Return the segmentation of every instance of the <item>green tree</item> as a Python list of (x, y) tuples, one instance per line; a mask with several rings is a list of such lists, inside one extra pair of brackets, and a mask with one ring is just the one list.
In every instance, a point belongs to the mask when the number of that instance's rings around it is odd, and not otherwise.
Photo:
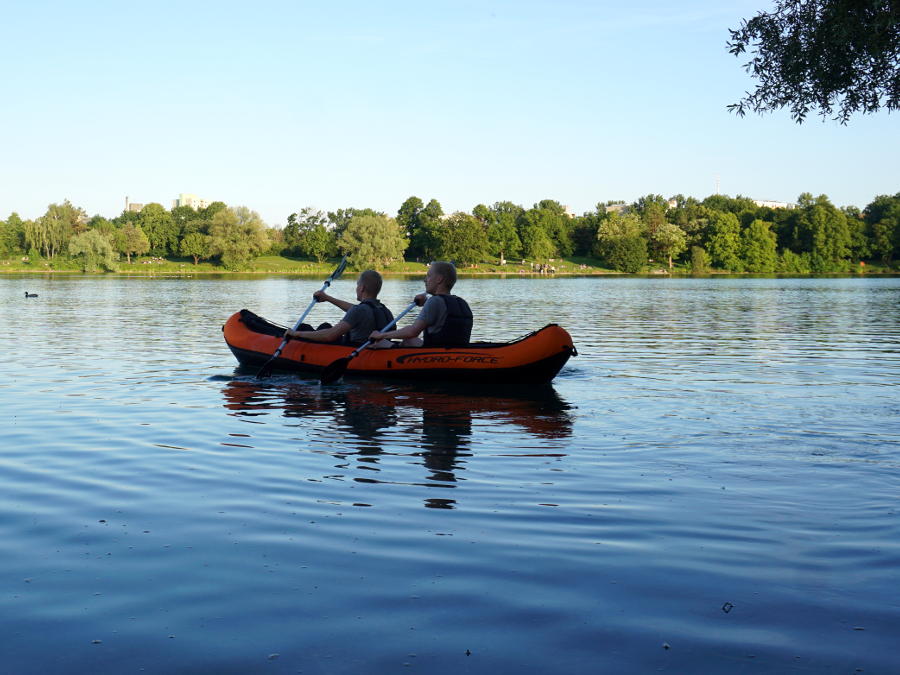
[(86, 221), (86, 230), (95, 230), (101, 234), (112, 246), (114, 253), (118, 253), (119, 249), (118, 242), (120, 238), (120, 231), (114, 223), (102, 216), (96, 214)]
[(328, 212), (328, 219), (332, 226), (333, 235), (337, 241), (340, 239), (352, 219), (358, 216), (382, 216), (387, 217), (385, 213), (379, 212), (369, 208), (358, 209), (358, 208), (349, 207), (344, 209), (339, 209), (334, 212)]
[(900, 228), (900, 220), (896, 217), (888, 216), (872, 224), (870, 229), (871, 233), (871, 250), (885, 265), (889, 265), (893, 258), (897, 249), (898, 235), (898, 228)]
[(227, 209), (227, 205), (223, 202), (219, 201), (214, 201), (204, 208), (205, 209), (197, 210), (201, 220), (211, 223), (213, 217), (218, 213)]
[(869, 231), (869, 238), (872, 254), (877, 256), (886, 265), (890, 263), (900, 250), (900, 192), (893, 196), (885, 195), (878, 196), (863, 210), (863, 216)]
[(715, 211), (710, 216), (708, 227), (708, 243), (709, 253), (713, 264), (730, 271), (737, 272), (742, 271), (742, 264), (740, 256), (741, 244), (740, 225), (737, 217), (734, 213)]
[(264, 255), (278, 256), (284, 255), (286, 248), (283, 228), (275, 227), (266, 227), (265, 231), (269, 244), (268, 248), (264, 253)]
[(691, 269), (693, 275), (706, 275), (709, 271), (710, 261), (706, 250), (700, 246), (695, 245), (691, 247)]
[(688, 247), (705, 245), (705, 236), (708, 226), (711, 210), (693, 198), (685, 198), (675, 209), (670, 209), (667, 215), (670, 219), (676, 225), (685, 233)]
[(194, 232), (185, 236), (180, 243), (180, 255), (187, 257), (193, 257), (194, 265), (198, 264), (200, 259), (207, 259), (210, 254), (210, 237), (198, 232)]
[[(670, 258), (667, 247), (670, 244), (676, 246), (677, 250), (676, 255), (685, 249), (686, 242), (677, 243), (680, 237), (674, 231), (666, 227), (667, 223), (668, 200), (658, 194), (649, 194), (640, 198), (632, 204), (631, 210), (639, 216), (643, 224), (643, 229), (646, 236), (650, 254), (654, 259), (665, 258)], [(671, 268), (671, 258), (668, 264)]]
[(317, 224), (313, 229), (306, 234), (305, 241), (305, 247), (307, 254), (313, 257), (319, 262), (323, 262), (336, 251), (336, 243), (332, 234), (323, 224)]
[(115, 271), (115, 258), (113, 249), (108, 239), (97, 230), (93, 229), (74, 235), (68, 244), (69, 256), (81, 259), (82, 268), (84, 272), (90, 272), (100, 269), (107, 271)]
[[(208, 209), (202, 209), (198, 210), (186, 205), (173, 207), (170, 212), (178, 231), (177, 238), (178, 243), (176, 251), (181, 252), (183, 240), (189, 235), (196, 233), (208, 236), (211, 216), (206, 216)], [(224, 208), (226, 208), (223, 202), (216, 202), (216, 209), (220, 205)]]
[(788, 248), (792, 250), (800, 250), (797, 244), (796, 236), (799, 213), (799, 208), (788, 208), (784, 209), (775, 209), (768, 217), (760, 219), (769, 221), (773, 223), (773, 231), (776, 236), (779, 251)]
[(483, 225), (473, 216), (457, 211), (446, 219), (440, 235), (439, 251), (441, 259), (453, 261), (457, 266), (474, 264), (484, 259), (488, 253), (488, 240)]
[(385, 267), (395, 260), (402, 259), (408, 243), (405, 233), (395, 220), (382, 215), (360, 215), (351, 219), (338, 242), (340, 249), (349, 256), (352, 266), (360, 270), (371, 268)]
[(149, 253), (154, 256), (165, 256), (177, 253), (179, 227), (171, 213), (158, 203), (149, 203), (141, 209), (137, 223), (148, 239), (150, 246)]
[(25, 251), (25, 224), (15, 211), (4, 221), (0, 221), (0, 256), (6, 256), (19, 255)]
[(489, 207), (484, 204), (478, 204), (472, 209), (472, 214), (482, 225), (486, 230), (491, 221), (492, 215)]
[(526, 239), (525, 228), (530, 228), (531, 232), (526, 236), (533, 246), (534, 241), (541, 241), (543, 238), (536, 235), (536, 228), (542, 230), (552, 249), (548, 255), (540, 256), (528, 256), (528, 245), (526, 245), (526, 257), (546, 257), (558, 254), (564, 256), (571, 255), (574, 249), (571, 237), (572, 219), (567, 215), (563, 206), (554, 200), (542, 200), (525, 212), (520, 220), (520, 240), (525, 244)]
[(230, 270), (239, 270), (246, 269), (253, 259), (269, 248), (269, 241), (265, 231), (265, 225), (259, 215), (245, 206), (239, 206), (218, 211), (212, 218), (210, 228), (210, 241), (209, 254), (219, 257), (224, 267)]
[(776, 244), (776, 237), (770, 228), (771, 224), (757, 219), (741, 232), (741, 256), (743, 260), (745, 271), (753, 273), (771, 273), (775, 271), (778, 263)]
[(522, 252), (525, 257), (533, 260), (550, 258), (556, 255), (556, 250), (551, 240), (546, 231), (539, 221), (533, 220), (527, 214), (523, 217), (523, 221), (520, 225), (519, 236), (522, 243)]
[(752, 199), (739, 195), (732, 197), (726, 195), (717, 194), (706, 197), (700, 204), (710, 210), (725, 212), (729, 212), (738, 215), (747, 210), (753, 211), (754, 209), (758, 208)]
[(811, 270), (808, 253), (796, 253), (788, 249), (784, 249), (778, 263), (778, 272), (788, 275), (805, 275), (810, 274)]
[(118, 238), (118, 251), (126, 255), (128, 264), (131, 264), (131, 255), (145, 255), (150, 249), (149, 240), (139, 225), (135, 225), (131, 223), (127, 223), (121, 230)]
[(572, 221), (571, 235), (571, 239), (573, 246), (573, 255), (580, 256), (587, 256), (591, 255), (596, 239), (597, 232), (599, 225), (600, 217), (594, 213), (587, 213), (582, 216), (575, 217)]
[(186, 205), (174, 206), (170, 211), (170, 214), (173, 220), (180, 230), (183, 230), (188, 222), (199, 220), (203, 217), (201, 215), (197, 210), (190, 206)]
[(755, 90), (727, 108), (742, 116), (748, 111), (762, 113), (789, 107), (794, 120), (801, 124), (810, 111), (817, 109), (822, 117), (831, 116), (845, 124), (853, 113), (872, 113), (884, 107), (890, 110), (900, 109), (900, 12), (896, 0), (775, 0), (775, 11), (759, 13), (730, 32), (729, 51), (737, 57), (749, 50), (753, 55), (744, 68), (758, 81)]
[(668, 208), (668, 201), (662, 195), (656, 194), (649, 194), (639, 198), (631, 205), (631, 209), (637, 213), (646, 224), (647, 220), (646, 217), (649, 211), (654, 211), (661, 212), (664, 216)]
[(439, 201), (432, 199), (418, 212), (408, 245), (408, 254), (412, 257), (428, 261), (438, 259), (440, 252), (441, 232), (443, 228), (443, 219), (444, 213)]
[(411, 196), (401, 205), (396, 218), (398, 225), (402, 228), (406, 235), (410, 240), (419, 224), (419, 215), (424, 208), (424, 204), (421, 199), (415, 196)]
[(624, 213), (618, 212), (610, 212), (600, 224), (597, 235), (597, 252), (599, 256), (608, 262), (613, 269), (627, 273), (636, 274), (642, 271), (648, 260), (648, 253), (647, 242), (643, 223), (637, 213), (631, 212)]
[(650, 240), (655, 254), (664, 257), (668, 260), (668, 267), (672, 270), (673, 264), (673, 258), (678, 256), (686, 249), (687, 241), (686, 234), (676, 225), (663, 220), (650, 234)]
[(66, 199), (62, 204), (50, 204), (44, 215), (34, 221), (28, 221), (25, 225), (25, 238), (27, 246), (38, 250), (44, 257), (51, 259), (64, 250), (72, 236), (77, 232), (84, 231), (87, 217), (83, 209), (74, 206)]
[(850, 237), (850, 254), (853, 259), (861, 260), (869, 258), (872, 253), (868, 234), (870, 229), (864, 219), (862, 212), (856, 206), (847, 206), (840, 209), (845, 215)]
[(327, 228), (328, 220), (326, 214), (311, 207), (304, 207), (300, 212), (291, 214), (288, 218), (288, 222), (284, 230), (284, 239), (292, 255), (312, 257), (321, 262), (334, 253), (336, 244), (332, 231)]
[(846, 268), (850, 253), (851, 237), (845, 214), (831, 204), (825, 194), (813, 199), (805, 192), (800, 199), (800, 211), (797, 222), (797, 239), (801, 242), (802, 250), (808, 252), (811, 269), (815, 273), (827, 273), (840, 271)]
[[(488, 243), (488, 252), (502, 260), (506, 258), (519, 258), (522, 254), (522, 243), (518, 230), (517, 223), (524, 213), (524, 208), (509, 201), (495, 202), (491, 207), (478, 211), (481, 215), (480, 219), (485, 224)], [(484, 205), (479, 205), (478, 209)]]

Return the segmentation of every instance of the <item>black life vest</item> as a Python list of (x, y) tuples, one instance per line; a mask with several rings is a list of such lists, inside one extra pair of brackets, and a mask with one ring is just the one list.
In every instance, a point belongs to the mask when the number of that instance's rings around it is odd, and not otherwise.
[(473, 317), (470, 307), (464, 299), (453, 295), (437, 295), (444, 300), (447, 311), (443, 326), (439, 331), (430, 333), (426, 329), (423, 339), (423, 345), (427, 347), (446, 346), (459, 346), (469, 344), (473, 323)]
[(367, 299), (359, 303), (369, 307), (372, 311), (374, 326), (373, 330), (381, 330), (393, 321), (393, 315), (379, 300)]
[[(336, 343), (349, 346), (358, 346), (367, 341), (370, 333), (375, 330), (380, 330), (393, 320), (393, 316), (390, 311), (378, 300), (367, 299), (359, 303), (369, 308), (370, 314), (372, 320), (369, 327), (362, 325), (341, 336)], [(356, 332), (356, 339), (352, 336)]]

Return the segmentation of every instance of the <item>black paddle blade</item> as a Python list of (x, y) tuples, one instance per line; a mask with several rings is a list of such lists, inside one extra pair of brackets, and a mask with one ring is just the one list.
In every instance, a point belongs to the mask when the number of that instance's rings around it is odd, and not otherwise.
[(347, 265), (347, 256), (345, 255), (342, 260), (337, 269), (333, 273), (331, 277), (332, 281), (339, 279), (342, 275)]
[(335, 382), (343, 376), (351, 359), (350, 357), (344, 357), (339, 359), (338, 359), (326, 366), (320, 377), (320, 384), (330, 384)]
[(271, 375), (273, 359), (269, 359), (262, 367), (258, 372), (256, 376), (259, 379), (267, 378)]

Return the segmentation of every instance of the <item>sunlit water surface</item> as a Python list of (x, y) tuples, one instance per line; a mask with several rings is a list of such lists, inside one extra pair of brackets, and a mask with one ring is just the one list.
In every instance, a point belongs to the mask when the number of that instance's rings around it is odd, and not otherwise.
[[(579, 352), (548, 389), (507, 391), (351, 381), (323, 388), (314, 380), (282, 375), (262, 381), (238, 370), (219, 329), (230, 314), (244, 306), (280, 323), (293, 323), (320, 281), (292, 279), (5, 278), (0, 283), (5, 319), (0, 404), (5, 424), (0, 455), (0, 641), (3, 672), (14, 673), (495, 673), (670, 672), (677, 673), (900, 672), (900, 279), (619, 279), (463, 280), (457, 289), (474, 307), (479, 339), (508, 339), (554, 321), (570, 330)], [(420, 281), (387, 281), (382, 298), (397, 310), (422, 286)], [(339, 319), (336, 309), (317, 306), (312, 321)], [(338, 281), (335, 294), (352, 299), (353, 281)]]

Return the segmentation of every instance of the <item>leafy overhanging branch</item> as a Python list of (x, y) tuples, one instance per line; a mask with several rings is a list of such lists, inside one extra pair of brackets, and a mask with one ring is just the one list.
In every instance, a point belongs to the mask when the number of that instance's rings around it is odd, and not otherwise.
[(870, 114), (884, 108), (890, 111), (900, 109), (900, 0), (777, 0), (774, 12), (762, 12), (743, 22), (738, 30), (729, 30), (728, 51), (736, 56), (749, 52), (753, 56), (743, 67), (759, 83), (738, 102), (727, 107), (742, 117), (749, 111), (763, 113), (787, 107), (795, 121), (802, 123), (810, 111), (817, 109), (822, 118), (831, 117), (845, 125), (854, 113)]

